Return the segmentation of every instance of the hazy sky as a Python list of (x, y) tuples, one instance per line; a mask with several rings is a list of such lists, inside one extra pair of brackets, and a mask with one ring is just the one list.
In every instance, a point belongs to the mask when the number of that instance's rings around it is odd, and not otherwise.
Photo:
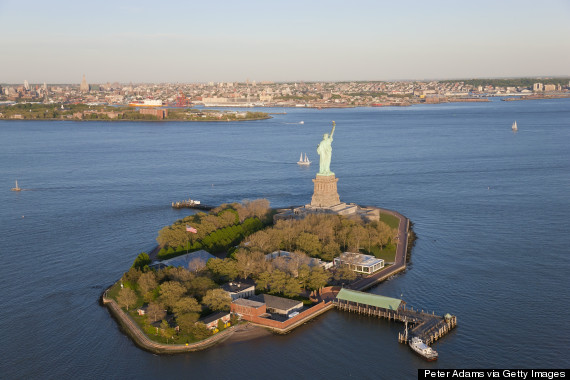
[(79, 83), (84, 73), (89, 83), (115, 82), (189, 82), (263, 80), (280, 81), (302, 81), (377, 80), (559, 75), (570, 75), (570, 0), (412, 1), (337, 1), (333, 0), (195, 1), (122, 0), (110, 1), (44, 1), (0, 0), (0, 83), (22, 83), (25, 79), (32, 83)]

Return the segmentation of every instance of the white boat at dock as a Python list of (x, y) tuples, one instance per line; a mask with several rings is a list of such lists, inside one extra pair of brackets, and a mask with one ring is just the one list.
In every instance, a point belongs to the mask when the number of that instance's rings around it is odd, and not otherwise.
[(423, 340), (418, 337), (413, 337), (409, 343), (410, 348), (418, 354), (427, 360), (432, 361), (437, 360), (438, 356), (438, 353), (426, 344)]
[(296, 163), (299, 165), (307, 166), (311, 164), (311, 162), (308, 158), (306, 152), (303, 159), (303, 153), (301, 153), (299, 161)]

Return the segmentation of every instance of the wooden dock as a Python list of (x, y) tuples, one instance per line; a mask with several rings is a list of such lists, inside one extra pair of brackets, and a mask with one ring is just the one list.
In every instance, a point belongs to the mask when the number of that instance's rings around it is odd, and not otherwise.
[[(434, 313), (430, 314), (426, 312), (407, 308), (405, 302), (400, 300), (359, 292), (344, 290), (344, 296), (335, 298), (333, 302), (337, 309), (349, 312), (406, 323), (406, 331), (399, 334), (398, 341), (402, 343), (407, 343), (409, 339), (416, 336), (422, 339), (425, 343), (429, 345), (441, 338), (453, 329), (457, 324), (457, 317), (449, 314), (442, 316)], [(412, 325), (412, 330), (408, 333), (408, 324)], [(365, 303), (366, 299), (370, 299), (369, 303)]]

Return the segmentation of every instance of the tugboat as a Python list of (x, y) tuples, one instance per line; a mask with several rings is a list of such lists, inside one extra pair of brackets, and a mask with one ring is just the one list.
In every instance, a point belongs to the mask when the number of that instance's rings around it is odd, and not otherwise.
[(22, 190), (18, 185), (17, 179), (15, 182), (15, 187), (10, 190), (12, 191), (16, 191), (18, 192)]
[(409, 344), (412, 350), (414, 351), (425, 359), (429, 361), (435, 361), (438, 357), (438, 353), (426, 344), (418, 337), (414, 337), (410, 340)]

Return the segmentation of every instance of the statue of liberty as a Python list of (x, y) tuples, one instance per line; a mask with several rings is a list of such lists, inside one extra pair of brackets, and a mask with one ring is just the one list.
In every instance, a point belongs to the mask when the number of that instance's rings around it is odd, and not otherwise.
[(316, 175), (326, 176), (330, 176), (335, 174), (330, 171), (330, 165), (332, 154), (332, 146), (333, 136), (335, 129), (336, 123), (332, 121), (333, 126), (330, 134), (323, 134), (323, 140), (318, 144), (317, 151), (320, 157), (319, 167), (319, 171)]

